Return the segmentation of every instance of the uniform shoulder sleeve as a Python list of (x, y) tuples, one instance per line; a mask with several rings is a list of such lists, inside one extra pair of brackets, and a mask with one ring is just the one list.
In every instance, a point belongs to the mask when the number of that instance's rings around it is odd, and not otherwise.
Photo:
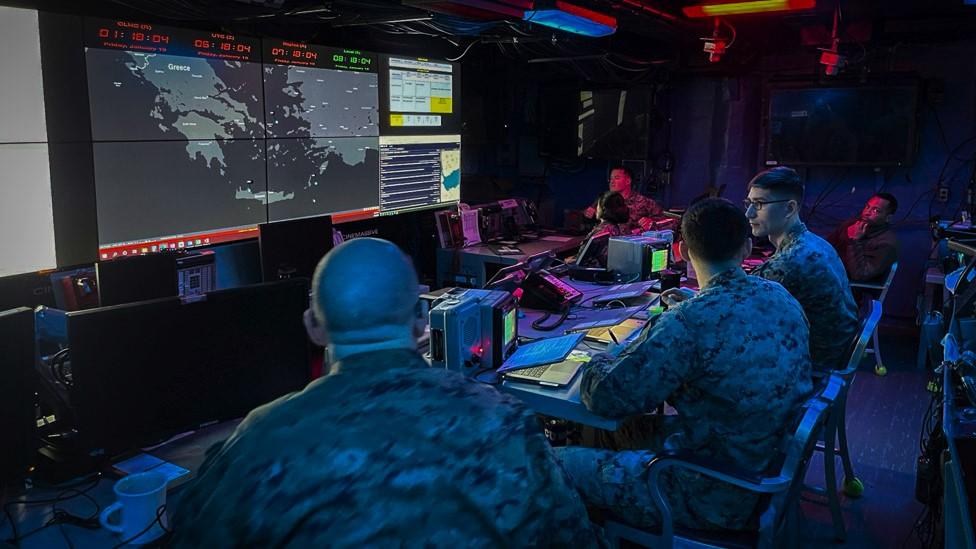
[(623, 418), (652, 411), (678, 387), (692, 370), (696, 344), (694, 332), (686, 315), (678, 308), (663, 314), (645, 332), (641, 339), (615, 358), (609, 355), (597, 355), (588, 365), (581, 380), (580, 397), (585, 406), (595, 414), (610, 418)]

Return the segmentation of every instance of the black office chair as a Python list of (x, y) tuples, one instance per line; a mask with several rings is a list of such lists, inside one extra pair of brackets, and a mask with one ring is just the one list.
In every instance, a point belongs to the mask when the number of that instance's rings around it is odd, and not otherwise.
[(824, 453), (825, 484), (822, 488), (818, 486), (807, 486), (806, 490), (826, 497), (837, 539), (843, 541), (847, 535), (841, 512), (837, 486), (835, 457), (840, 457), (844, 471), (843, 491), (850, 497), (858, 497), (863, 494), (863, 483), (856, 477), (850, 456), (846, 430), (846, 406), (847, 396), (859, 365), (864, 356), (867, 345), (876, 329), (882, 315), (882, 303), (873, 299), (868, 314), (862, 322), (861, 328), (856, 338), (852, 343), (849, 361), (844, 369), (831, 373), (826, 379), (819, 397), (830, 406), (827, 422), (821, 437), (817, 444), (816, 450)]
[[(809, 399), (801, 409), (794, 429), (784, 437), (780, 456), (773, 471), (763, 474), (747, 471), (684, 451), (659, 453), (648, 463), (648, 482), (652, 498), (661, 516), (662, 526), (660, 533), (656, 534), (614, 521), (607, 521), (604, 526), (605, 533), (612, 546), (619, 547), (621, 539), (648, 547), (670, 549), (676, 544), (700, 547), (770, 547), (783, 540), (791, 547), (797, 546), (797, 504), (810, 459), (817, 441), (817, 435), (823, 431), (830, 405), (818, 396)], [(659, 481), (661, 472), (672, 467), (687, 469), (755, 493), (766, 495), (766, 504), (759, 518), (759, 530), (755, 532), (723, 532), (688, 530), (675, 527), (670, 506), (662, 493)]]

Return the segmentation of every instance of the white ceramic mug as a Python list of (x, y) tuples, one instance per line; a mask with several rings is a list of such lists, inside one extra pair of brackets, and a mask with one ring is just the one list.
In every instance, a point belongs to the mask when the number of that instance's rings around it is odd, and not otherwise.
[[(157, 512), (166, 502), (167, 477), (162, 472), (149, 471), (126, 476), (117, 482), (113, 488), (118, 500), (102, 511), (99, 518), (103, 527), (112, 532), (120, 535), (125, 542), (134, 545), (146, 544), (160, 537), (165, 532), (163, 526), (168, 525), (165, 513), (157, 520)], [(120, 514), (121, 518), (117, 522), (112, 519), (114, 514)]]

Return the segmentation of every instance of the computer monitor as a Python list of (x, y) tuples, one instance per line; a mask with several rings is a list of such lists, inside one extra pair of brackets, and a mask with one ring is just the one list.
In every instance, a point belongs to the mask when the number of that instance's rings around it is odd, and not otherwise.
[(95, 277), (98, 282), (98, 303), (101, 307), (176, 296), (180, 293), (179, 282), (176, 276), (176, 255), (168, 253), (116, 258), (109, 261), (101, 261), (95, 264)]
[(51, 283), (56, 308), (66, 311), (73, 311), (90, 308), (97, 307), (99, 297), (94, 266), (86, 266), (80, 268), (55, 271), (50, 274)]
[(37, 447), (35, 440), (36, 424), (34, 414), (34, 396), (36, 389), (34, 327), (34, 315), (31, 309), (23, 307), (0, 312), (0, 448), (0, 484), (5, 484), (25, 475)]
[(611, 235), (608, 231), (591, 236), (582, 246), (581, 250), (577, 258), (576, 263), (577, 267), (588, 267), (607, 268), (607, 253)]
[(446, 294), (437, 302), (429, 314), (430, 328), (431, 365), (459, 372), (466, 375), (474, 375), (479, 371), (496, 368), (517, 348), (517, 305), (513, 296), (509, 292), (459, 288)]
[(634, 281), (657, 278), (658, 274), (668, 268), (671, 239), (652, 236), (635, 235), (614, 237), (610, 239), (607, 255), (607, 268), (618, 275)]
[(293, 391), (300, 390), (309, 380), (308, 346), (301, 315), (308, 306), (308, 280), (294, 279), (208, 293), (205, 299), (184, 304), (176, 297), (69, 313), (66, 318), (72, 381), (70, 400), (82, 443), (88, 449), (111, 453), (148, 444), (207, 423), (243, 416), (258, 406)]
[[(547, 250), (533, 255), (516, 264), (504, 267), (495, 272), (485, 285), (485, 289), (502, 289), (509, 291), (515, 287), (529, 274), (549, 267), (555, 259), (555, 254), (551, 251)], [(512, 284), (511, 289), (505, 286)]]
[(259, 241), (263, 279), (267, 282), (282, 279), (297, 277), (311, 278), (318, 263), (333, 246), (332, 218), (325, 215), (259, 225)]

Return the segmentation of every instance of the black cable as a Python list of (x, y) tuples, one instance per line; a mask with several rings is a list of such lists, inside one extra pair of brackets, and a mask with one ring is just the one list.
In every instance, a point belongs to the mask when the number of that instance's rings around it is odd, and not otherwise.
[(552, 314), (548, 312), (544, 313), (542, 317), (534, 321), (531, 325), (532, 328), (539, 331), (549, 331), (553, 330), (562, 324), (566, 320), (570, 313), (571, 307), (567, 305), (561, 309), (559, 318), (555, 323), (548, 325), (542, 324), (552, 316)]
[(166, 510), (166, 503), (157, 508), (155, 518), (142, 530), (112, 547), (112, 549), (118, 549), (128, 544), (148, 532), (152, 527), (158, 523), (163, 530), (165, 535), (169, 535), (173, 532), (168, 529), (162, 520)]
[[(69, 547), (74, 546), (59, 525), (70, 524), (90, 529), (99, 528), (98, 515), (101, 510), (100, 504), (88, 493), (97, 486), (101, 479), (101, 473), (96, 473), (93, 477), (80, 481), (76, 484), (67, 486), (54, 498), (7, 502), (3, 507), (5, 515), (10, 522), (13, 536), (5, 541), (19, 547), (21, 541), (51, 526), (58, 525)], [(16, 523), (10, 509), (15, 506), (29, 506), (52, 504), (52, 516), (41, 526), (24, 534), (19, 534), (16, 527)], [(91, 503), (95, 509), (89, 517), (79, 517), (58, 508), (58, 504), (71, 500), (78, 497), (83, 497)], [(75, 488), (90, 481), (90, 485), (80, 490)]]

